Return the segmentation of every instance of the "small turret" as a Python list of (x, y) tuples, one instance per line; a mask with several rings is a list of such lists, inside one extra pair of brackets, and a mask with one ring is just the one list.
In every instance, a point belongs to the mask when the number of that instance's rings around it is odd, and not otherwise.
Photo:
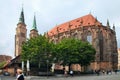
[(109, 20), (107, 18), (107, 25), (106, 25), (109, 29), (110, 27)]
[(115, 25), (113, 23), (113, 29), (115, 32)]

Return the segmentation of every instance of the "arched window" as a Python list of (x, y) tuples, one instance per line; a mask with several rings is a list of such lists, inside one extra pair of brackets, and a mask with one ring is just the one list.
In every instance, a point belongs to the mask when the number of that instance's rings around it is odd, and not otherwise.
[(87, 40), (91, 45), (92, 43), (92, 37), (91, 32), (88, 32), (87, 39)]

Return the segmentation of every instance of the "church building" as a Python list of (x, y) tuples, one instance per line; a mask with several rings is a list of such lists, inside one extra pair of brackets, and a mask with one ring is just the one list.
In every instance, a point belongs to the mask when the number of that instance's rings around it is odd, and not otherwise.
[[(15, 56), (19, 56), (21, 54), (21, 50), (22, 44), (26, 41), (27, 37), (27, 30), (25, 22), (23, 8), (20, 15), (19, 22), (18, 21), (16, 31), (15, 38)], [(39, 35), (38, 32), (36, 22), (36, 18), (34, 14), (33, 24), (32, 28), (31, 28), (29, 36), (31, 37), (29, 38), (36, 37)]]
[[(23, 7), (20, 15), (19, 20), (17, 24), (15, 38), (15, 58), (11, 60), (8, 64), (4, 66), (3, 70), (6, 71), (7, 71), (12, 75), (10, 76), (15, 76), (16, 74), (16, 72), (17, 68), (21, 68), (22, 64), (21, 59), (21, 55), (20, 57), (22, 50), (22, 45), (27, 39), (27, 29), (24, 17), (24, 14)], [(29, 35), (31, 37), (29, 38), (36, 37), (39, 35), (38, 32), (36, 25), (36, 18), (34, 14), (33, 25), (31, 28), (30, 33)]]
[(88, 70), (96, 70), (100, 69), (105, 70), (112, 70), (117, 69), (118, 60), (116, 59), (118, 59), (117, 46), (116, 34), (115, 30), (115, 26), (113, 24), (112, 29), (110, 25), (109, 26), (109, 22), (107, 19), (107, 23), (108, 24), (104, 25), (100, 22), (91, 14), (87, 14), (87, 15), (81, 17), (64, 23), (56, 26), (47, 33), (47, 37), (52, 41), (55, 43), (56, 43), (63, 39), (64, 38), (68, 38), (70, 37), (78, 39), (85, 41), (87, 41), (91, 44), (92, 44), (96, 51), (95, 60), (96, 61), (92, 62), (90, 66), (88, 66)]
[[(115, 27), (113, 24), (112, 28), (109, 24), (109, 20), (107, 20), (107, 24), (105, 25), (104, 25), (100, 22), (91, 14), (87, 14), (87, 15), (81, 17), (64, 23), (56, 26), (48, 32), (47, 32), (46, 36), (50, 39), (50, 41), (54, 42), (55, 44), (57, 43), (64, 38), (68, 38), (70, 37), (78, 39), (85, 41), (87, 41), (91, 44), (92, 44), (96, 51), (95, 59), (96, 60), (89, 65), (91, 66), (88, 66), (88, 70), (96, 70), (100, 69), (107, 70), (112, 70), (117, 69), (118, 59), (117, 47), (117, 43), (116, 36)], [(16, 57), (20, 55), (21, 53), (21, 48), (22, 44), (26, 41), (27, 37), (27, 28), (25, 22), (23, 8), (20, 15), (19, 22), (18, 21), (16, 31), (15, 38), (15, 55)], [(37, 37), (39, 35), (38, 32), (36, 24), (36, 19), (34, 15), (33, 25), (30, 31), (30, 38), (33, 37)]]

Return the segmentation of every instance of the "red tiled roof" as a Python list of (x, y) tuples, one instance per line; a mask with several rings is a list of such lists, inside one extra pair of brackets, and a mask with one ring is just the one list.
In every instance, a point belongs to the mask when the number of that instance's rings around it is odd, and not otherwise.
[(89, 14), (87, 15), (86, 15), (76, 19), (70, 21), (59, 25), (55, 27), (47, 33), (49, 34), (47, 35), (51, 36), (57, 34), (58, 32), (61, 33), (65, 31), (68, 31), (70, 29), (74, 29), (79, 27), (80, 26), (88, 26), (97, 25), (101, 25), (101, 23), (95, 18), (90, 14)]
[(7, 61), (11, 60), (13, 58), (10, 56), (4, 55), (0, 55), (0, 62)]

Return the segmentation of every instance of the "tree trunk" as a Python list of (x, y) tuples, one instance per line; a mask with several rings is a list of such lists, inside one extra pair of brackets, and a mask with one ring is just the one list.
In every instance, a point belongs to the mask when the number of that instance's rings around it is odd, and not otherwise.
[(71, 69), (71, 63), (69, 63), (68, 67), (69, 65), (69, 73)]

